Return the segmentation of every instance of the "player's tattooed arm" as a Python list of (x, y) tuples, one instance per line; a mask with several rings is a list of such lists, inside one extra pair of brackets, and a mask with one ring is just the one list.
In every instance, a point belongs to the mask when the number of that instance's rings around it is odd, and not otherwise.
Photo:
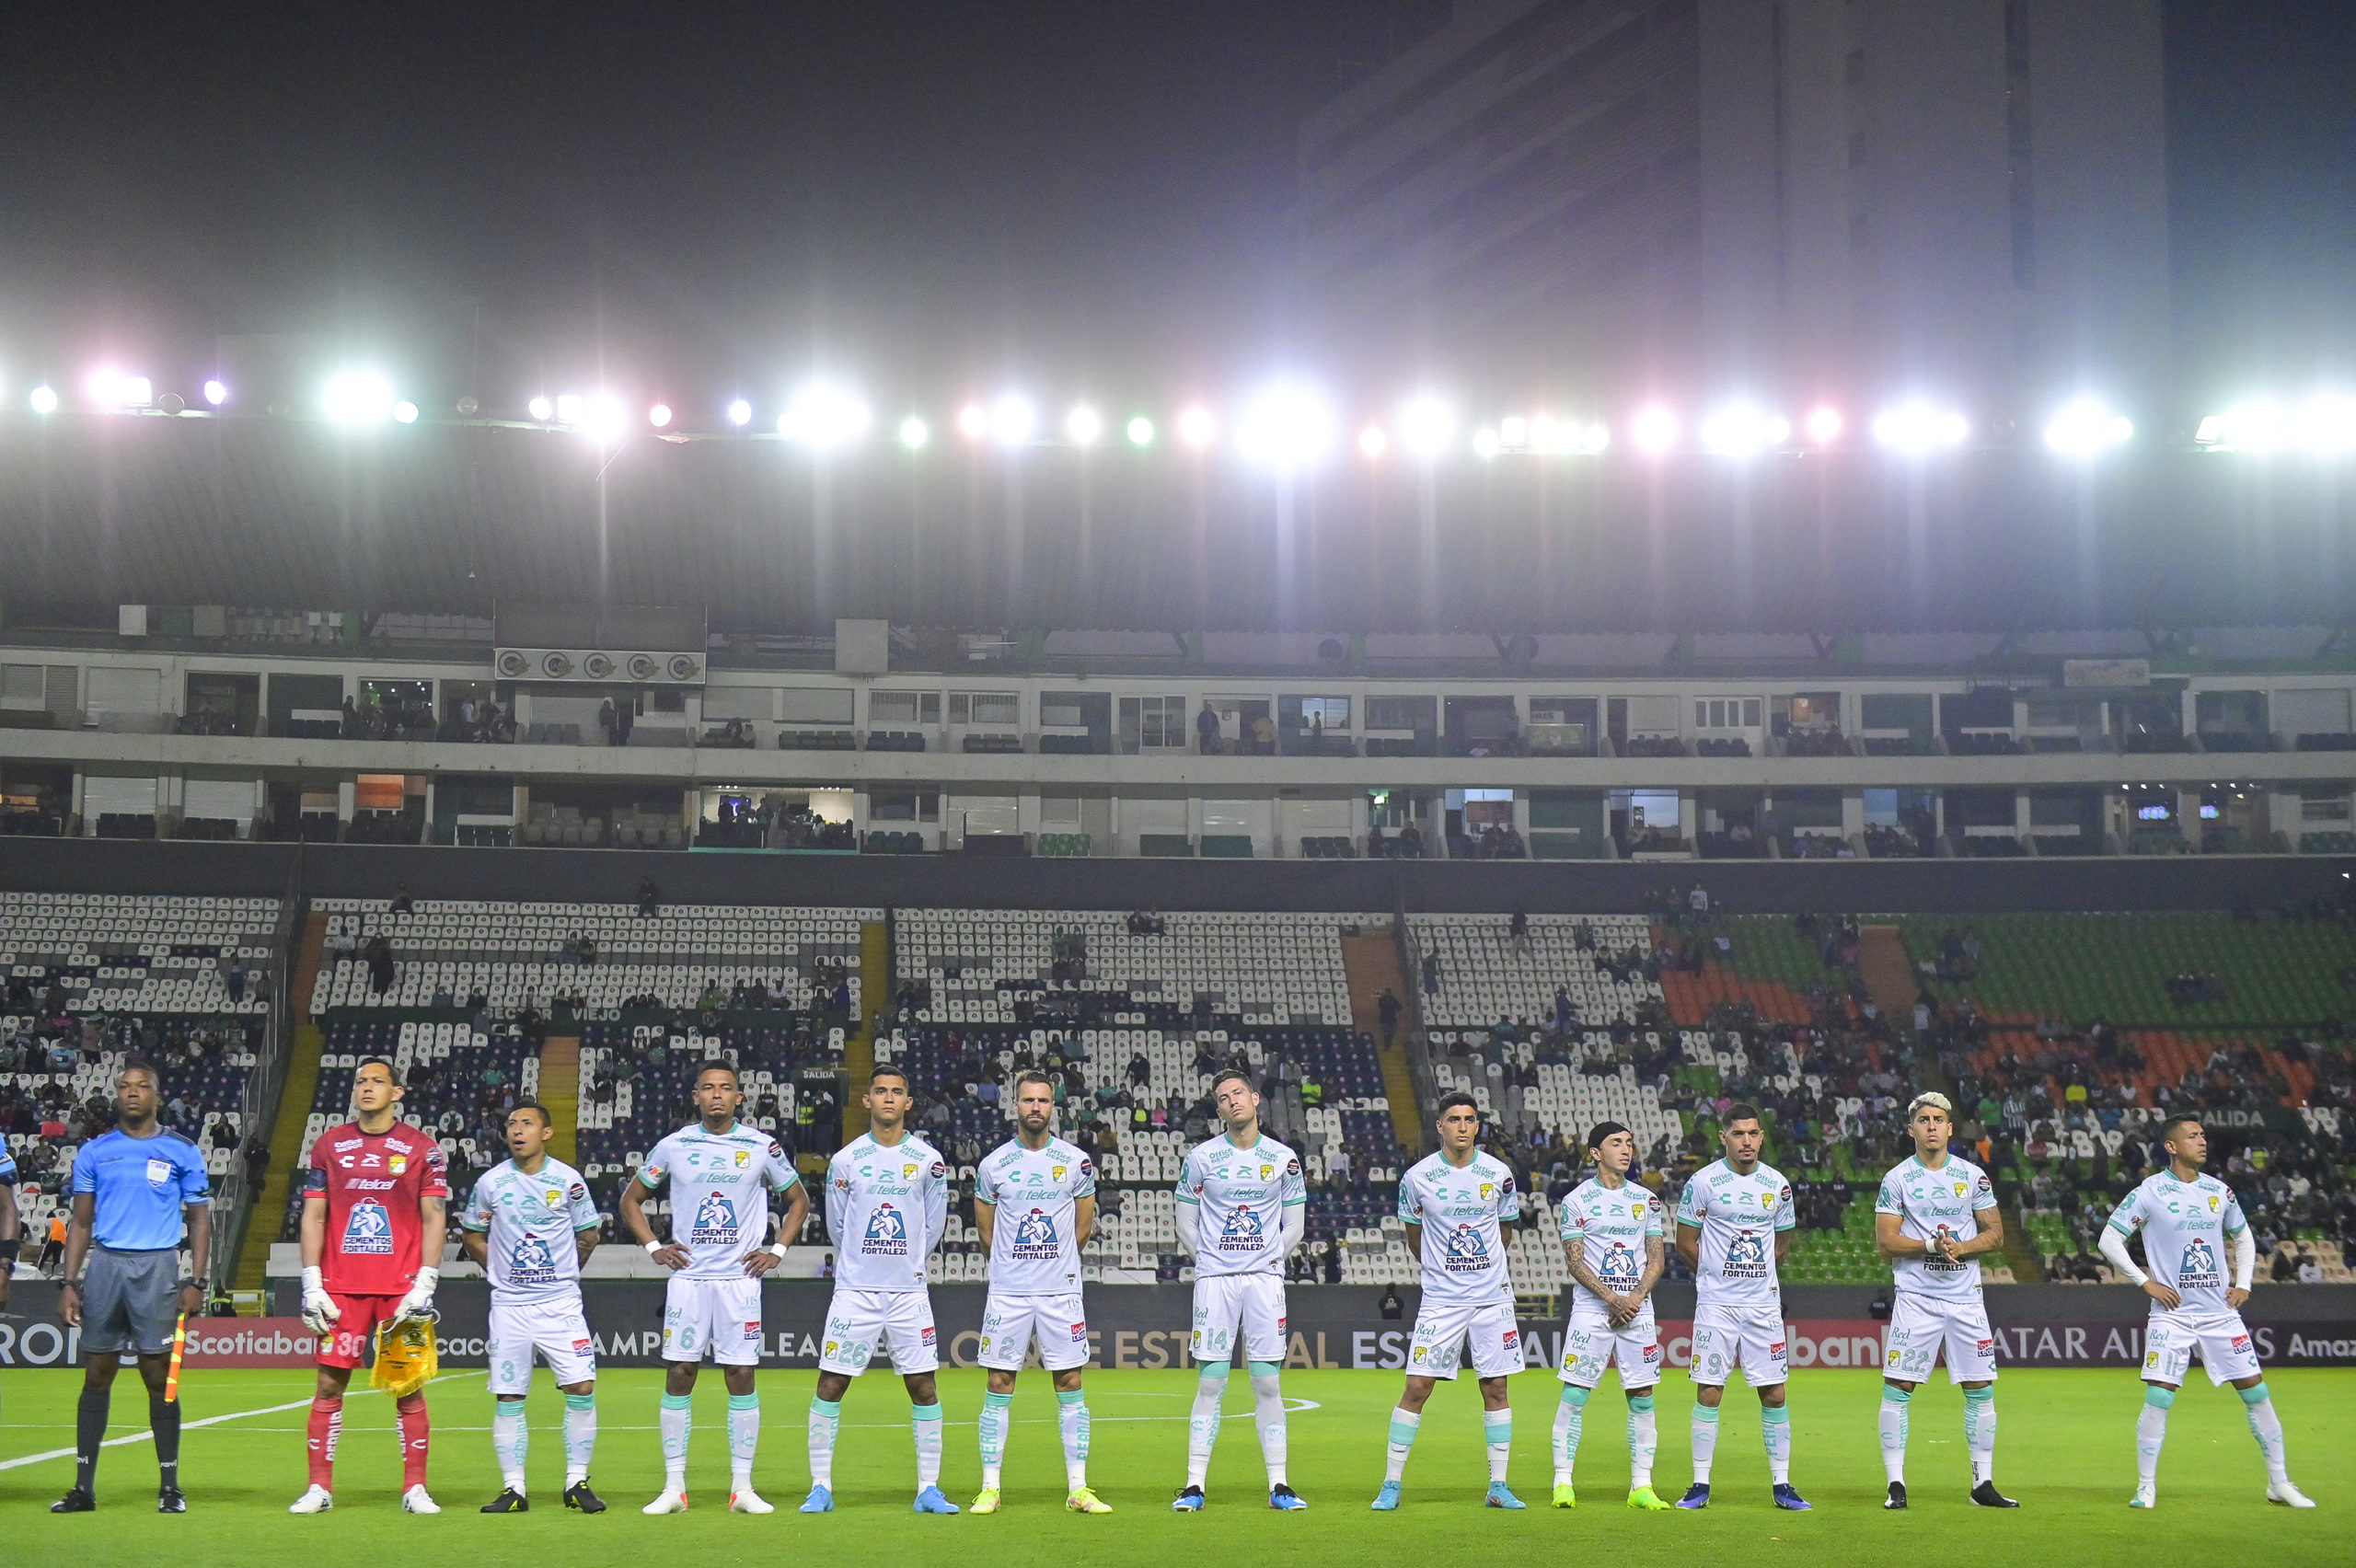
[(1796, 1235), (1796, 1229), (1779, 1229), (1775, 1234), (1774, 1256), (1779, 1268), (1785, 1260)]
[(1575, 1282), (1604, 1300), (1616, 1312), (1619, 1298), (1585, 1261), (1584, 1237), (1575, 1237), (1564, 1241), (1566, 1272)]
[[(602, 1233), (602, 1225), (575, 1231), (576, 1251), (576, 1266), (584, 1266), (599, 1246)], [(473, 1234), (466, 1233), (462, 1240)]]
[(1636, 1290), (1625, 1298), (1630, 1306), (1632, 1318), (1665, 1273), (1666, 1249), (1663, 1238), (1649, 1235), (1646, 1239), (1646, 1256), (1645, 1268)]
[(2001, 1210), (1992, 1206), (1986, 1209), (1974, 1211), (1974, 1219), (1979, 1228), (1977, 1234), (1969, 1239), (1951, 1244), (1948, 1255), (1957, 1259), (1998, 1251), (2004, 1246), (2004, 1232)]
[(1901, 1231), (1901, 1216), (1878, 1212), (1875, 1217), (1877, 1248), (1887, 1259), (1916, 1259), (1928, 1256), (1932, 1250), (1930, 1243), (1922, 1239), (1904, 1236)]

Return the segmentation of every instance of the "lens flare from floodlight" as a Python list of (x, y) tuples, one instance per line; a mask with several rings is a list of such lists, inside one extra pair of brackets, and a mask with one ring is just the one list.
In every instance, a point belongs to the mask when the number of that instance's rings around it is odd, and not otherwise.
[(650, 424), (656, 429), (665, 429), (670, 425), (674, 417), (674, 410), (666, 403), (657, 402), (649, 409), (647, 416)]
[(1609, 446), (1611, 438), (1608, 426), (1600, 421), (1592, 421), (1578, 432), (1576, 451), (1587, 455), (1601, 455)]
[(1428, 460), (1439, 457), (1447, 449), (1455, 432), (1455, 416), (1446, 402), (1432, 395), (1420, 395), (1413, 398), (1402, 409), (1397, 424), (1403, 447), (1418, 458)]
[(102, 367), (90, 373), (86, 385), (93, 404), (104, 409), (121, 409), (149, 407), (154, 400), (152, 383), (147, 377), (126, 374), (110, 367)]
[(328, 381), (322, 394), (322, 408), (328, 419), (334, 422), (352, 425), (381, 423), (391, 419), (397, 399), (390, 385), (379, 373), (365, 370), (342, 373)]
[(218, 408), (228, 400), (229, 390), (225, 383), (216, 377), (208, 379), (202, 386), (202, 394), (208, 405)]
[(898, 439), (904, 447), (910, 451), (919, 450), (929, 444), (930, 433), (929, 426), (922, 418), (911, 415), (901, 421), (897, 432)]
[(1157, 433), (1153, 421), (1149, 418), (1140, 415), (1128, 420), (1126, 429), (1126, 438), (1133, 446), (1143, 448), (1151, 445)]
[(979, 404), (968, 404), (961, 409), (956, 419), (957, 427), (961, 433), (969, 440), (978, 442), (987, 438), (989, 428), (989, 412)]
[(2321, 394), (2303, 404), (2294, 418), (2292, 433), (2295, 444), (2304, 450), (2319, 455), (2339, 455), (2356, 449), (2356, 398), (2339, 394)]
[(582, 422), (585, 401), (579, 394), (560, 394), (554, 402), (556, 422), (567, 425), (577, 426)]
[(53, 387), (44, 384), (32, 388), (29, 397), (29, 404), (33, 413), (45, 416), (55, 412), (60, 404), (59, 396)]
[(1035, 438), (1038, 423), (1037, 411), (1029, 400), (1018, 394), (1007, 393), (997, 398), (989, 409), (988, 426), (990, 436), (999, 444), (1011, 447), (1028, 444)]
[(601, 445), (621, 439), (629, 427), (629, 420), (621, 398), (608, 393), (596, 393), (580, 398), (575, 419), (567, 421)]
[(1065, 421), (1065, 432), (1068, 439), (1076, 445), (1088, 446), (1094, 444), (1102, 436), (1103, 430), (1103, 417), (1091, 407), (1081, 405), (1069, 409)]
[(547, 397), (542, 395), (531, 398), (526, 404), (526, 410), (530, 418), (539, 422), (550, 422), (555, 417), (555, 404)]
[(394, 402), (391, 410), (391, 417), (395, 422), (405, 425), (415, 423), (420, 414), (419, 407), (413, 402), (404, 399)]
[(1779, 447), (1789, 439), (1790, 422), (1780, 415), (1766, 412), (1750, 404), (1736, 404), (1716, 412), (1703, 421), (1700, 434), (1704, 450), (1726, 455), (1746, 456)]
[(1961, 413), (1951, 409), (1943, 409), (1919, 400), (1910, 400), (1882, 413), (1874, 421), (1873, 432), (1877, 442), (1900, 453), (1920, 454), (1959, 446), (1969, 434), (1969, 425)]
[(1178, 432), (1181, 440), (1191, 448), (1201, 450), (1209, 444), (1217, 433), (1217, 421), (1209, 409), (1195, 404), (1183, 410), (1178, 421)]
[(1370, 460), (1380, 460), (1388, 454), (1390, 439), (1386, 432), (1379, 425), (1369, 425), (1361, 431), (1357, 438), (1357, 444), (1362, 455)]
[(1500, 436), (1496, 429), (1484, 426), (1477, 431), (1472, 439), (1472, 449), (1477, 456), (1484, 460), (1492, 459), (1498, 455), (1501, 449)]
[(830, 383), (817, 382), (804, 387), (777, 421), (780, 434), (816, 450), (830, 450), (845, 446), (863, 437), (872, 427), (872, 414), (867, 405), (850, 391)]
[(2044, 440), (2051, 450), (2073, 456), (2091, 456), (2126, 443), (2132, 436), (2132, 422), (2092, 398), (2077, 398), (2058, 410), (2044, 429)]
[(1288, 471), (1312, 465), (1329, 451), (1336, 439), (1336, 420), (1329, 405), (1313, 388), (1293, 383), (1280, 383), (1265, 390), (1249, 404), (1237, 424), (1236, 445), (1250, 460)]
[(754, 409), (748, 400), (740, 398), (730, 401), (724, 411), (725, 417), (731, 425), (741, 428), (748, 424), (753, 417)]
[(1830, 445), (1838, 440), (1843, 429), (1843, 419), (1839, 410), (1828, 405), (1819, 405), (1809, 412), (1806, 418), (1804, 427), (1808, 439), (1819, 446)]
[(1657, 456), (1667, 454), (1677, 444), (1678, 421), (1672, 410), (1661, 404), (1649, 404), (1639, 409), (1631, 420), (1630, 436), (1638, 450), (1648, 455)]
[(1530, 421), (1524, 416), (1507, 416), (1500, 420), (1496, 428), (1499, 445), (1505, 451), (1519, 451), (1527, 449), (1530, 444)]

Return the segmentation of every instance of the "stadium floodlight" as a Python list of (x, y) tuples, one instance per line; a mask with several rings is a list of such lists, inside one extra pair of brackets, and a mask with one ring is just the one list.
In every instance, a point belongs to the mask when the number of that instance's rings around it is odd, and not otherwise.
[(1877, 441), (1896, 451), (1916, 455), (1959, 446), (1969, 433), (1965, 417), (1956, 410), (1940, 409), (1922, 400), (1908, 400), (1878, 415), (1872, 429)]
[(1472, 449), (1477, 456), (1484, 460), (1496, 458), (1501, 449), (1501, 442), (1499, 434), (1496, 429), (1484, 426), (1476, 432), (1472, 439)]
[(1703, 421), (1700, 433), (1703, 450), (1726, 455), (1747, 456), (1782, 446), (1790, 437), (1789, 421), (1748, 403), (1736, 403), (1714, 413)]
[(1497, 439), (1502, 449), (1509, 451), (1526, 450), (1530, 443), (1530, 421), (1525, 416), (1508, 416), (1500, 420), (1497, 426)]
[(657, 401), (649, 409), (647, 416), (650, 424), (658, 430), (667, 428), (674, 419), (674, 411), (668, 404)]
[(555, 405), (546, 395), (537, 395), (530, 398), (526, 405), (526, 411), (533, 420), (545, 423), (552, 421), (555, 413)]
[(576, 418), (569, 421), (602, 445), (620, 439), (629, 428), (629, 419), (621, 399), (609, 393), (596, 393), (582, 398)]
[(1065, 421), (1066, 435), (1072, 444), (1081, 446), (1092, 445), (1101, 438), (1103, 429), (1103, 417), (1091, 407), (1080, 405), (1069, 409)]
[(1138, 414), (1128, 421), (1126, 429), (1126, 437), (1132, 445), (1140, 448), (1149, 446), (1153, 442), (1157, 433), (1152, 420)]
[(969, 404), (961, 409), (956, 421), (960, 432), (970, 440), (978, 442), (986, 438), (989, 430), (989, 415), (987, 410), (979, 404)]
[(1181, 440), (1187, 445), (1197, 450), (1207, 447), (1217, 434), (1217, 421), (1209, 409), (1200, 405), (1192, 405), (1182, 411), (1178, 421), (1178, 432)]
[(1673, 411), (1664, 405), (1654, 403), (1644, 406), (1633, 416), (1630, 425), (1631, 439), (1639, 450), (1648, 455), (1658, 456), (1668, 454), (1677, 443), (1678, 421)]
[(1578, 432), (1576, 449), (1583, 455), (1593, 455), (1602, 454), (1610, 445), (1610, 433), (1607, 426), (1601, 421), (1591, 421)]
[(922, 418), (912, 415), (903, 420), (898, 427), (897, 435), (902, 445), (911, 451), (919, 450), (929, 443), (930, 433), (928, 424)]
[(214, 407), (220, 407), (228, 400), (229, 390), (225, 383), (216, 377), (208, 379), (202, 386), (202, 394), (207, 403)]
[(872, 410), (856, 395), (833, 383), (818, 381), (803, 387), (778, 421), (779, 434), (816, 450), (830, 450), (849, 444), (866, 435), (872, 423)]
[(1030, 444), (1036, 435), (1038, 421), (1037, 410), (1028, 399), (1018, 394), (1010, 392), (1000, 396), (994, 401), (989, 411), (988, 427), (991, 437), (1001, 445), (1012, 447)]
[(1358, 449), (1369, 460), (1379, 460), (1386, 455), (1389, 449), (1390, 440), (1386, 432), (1380, 425), (1369, 425), (1361, 431), (1357, 439)]
[(1844, 427), (1842, 416), (1838, 409), (1828, 405), (1819, 405), (1809, 412), (1806, 418), (1804, 427), (1808, 439), (1818, 446), (1828, 446), (1838, 440)]
[(333, 422), (352, 425), (383, 423), (391, 419), (397, 399), (389, 382), (379, 373), (366, 370), (345, 371), (329, 379), (322, 391), (321, 405), (328, 419)]
[(44, 384), (32, 387), (29, 398), (29, 407), (35, 414), (44, 416), (53, 413), (59, 406), (59, 397), (53, 387)]
[(556, 421), (569, 426), (577, 426), (582, 424), (584, 408), (584, 400), (580, 395), (568, 393), (560, 395), (555, 401), (555, 412)]
[(1406, 450), (1417, 457), (1429, 462), (1445, 453), (1452, 437), (1456, 422), (1449, 406), (1434, 395), (1423, 394), (1411, 398), (1399, 413), (1398, 425), (1401, 440)]
[(1313, 389), (1299, 383), (1280, 382), (1265, 389), (1248, 405), (1238, 422), (1236, 438), (1239, 450), (1253, 461), (1279, 469), (1295, 469), (1316, 462), (1333, 446), (1336, 433), (1336, 420), (1328, 403)]
[(2132, 435), (2132, 422), (2091, 398), (2080, 398), (2070, 402), (2056, 412), (2044, 428), (2044, 439), (2050, 449), (2073, 456), (2089, 457), (2126, 443)]
[(740, 398), (731, 400), (725, 410), (725, 417), (732, 425), (741, 428), (751, 422), (754, 410), (748, 400)]
[(90, 374), (85, 384), (92, 402), (102, 409), (123, 409), (149, 407), (154, 401), (152, 383), (147, 377), (126, 374), (110, 367), (100, 367)]
[(420, 414), (420, 409), (414, 402), (403, 399), (395, 402), (391, 410), (391, 417), (395, 422), (405, 425), (415, 423)]

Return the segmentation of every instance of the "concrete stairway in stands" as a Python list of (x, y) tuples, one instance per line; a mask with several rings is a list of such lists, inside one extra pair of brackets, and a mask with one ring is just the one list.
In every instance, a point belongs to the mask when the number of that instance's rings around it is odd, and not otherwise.
[(580, 1074), (580, 1040), (577, 1036), (546, 1037), (539, 1059), (538, 1098), (549, 1115), (553, 1131), (548, 1152), (567, 1165), (577, 1165), (577, 1125)]
[[(300, 1010), (289, 1063), (280, 1093), (274, 1126), (269, 1132), (270, 1164), (260, 1193), (255, 1196), (239, 1252), (233, 1288), (239, 1291), (259, 1291), (264, 1287), (271, 1247), (279, 1238), (302, 1147), (304, 1129), (317, 1087), (324, 1040), (323, 1031)], [(308, 1000), (320, 968), (328, 917), (316, 912), (309, 916), (300, 938), (291, 998)]]
[(868, 923), (861, 925), (860, 1014), (845, 1042), (845, 1068), (850, 1083), (842, 1109), (842, 1141), (847, 1144), (867, 1131), (868, 1114), (861, 1102), (864, 1088), (874, 1065), (873, 1029), (874, 1017), (888, 1004), (893, 986), (893, 957), (889, 925), (883, 923)]
[[(1425, 1130), (1406, 1048), (1408, 1026), (1407, 1002), (1411, 988), (1403, 970), (1400, 943), (1393, 928), (1388, 925), (1357, 935), (1345, 934), (1341, 940), (1354, 1027), (1375, 1040), (1398, 1143), (1411, 1159), (1420, 1157), (1426, 1147)], [(1401, 1019), (1389, 1047), (1383, 1045), (1379, 1004), (1380, 994), (1388, 987), (1402, 1004)]]
[(1913, 1007), (1921, 987), (1899, 927), (1891, 925), (1861, 926), (1857, 964), (1868, 991), (1882, 1017), (1902, 1032), (1911, 1032)]

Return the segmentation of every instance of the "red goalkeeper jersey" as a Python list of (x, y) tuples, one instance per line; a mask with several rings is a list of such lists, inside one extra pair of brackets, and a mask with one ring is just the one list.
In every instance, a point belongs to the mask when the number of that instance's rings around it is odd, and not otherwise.
[(327, 1219), (322, 1262), (323, 1284), (329, 1292), (348, 1296), (400, 1296), (409, 1292), (421, 1263), (421, 1199), (448, 1196), (445, 1157), (435, 1140), (415, 1125), (398, 1122), (381, 1135), (370, 1135), (352, 1123), (325, 1132), (313, 1146), (305, 1192), (326, 1199)]

